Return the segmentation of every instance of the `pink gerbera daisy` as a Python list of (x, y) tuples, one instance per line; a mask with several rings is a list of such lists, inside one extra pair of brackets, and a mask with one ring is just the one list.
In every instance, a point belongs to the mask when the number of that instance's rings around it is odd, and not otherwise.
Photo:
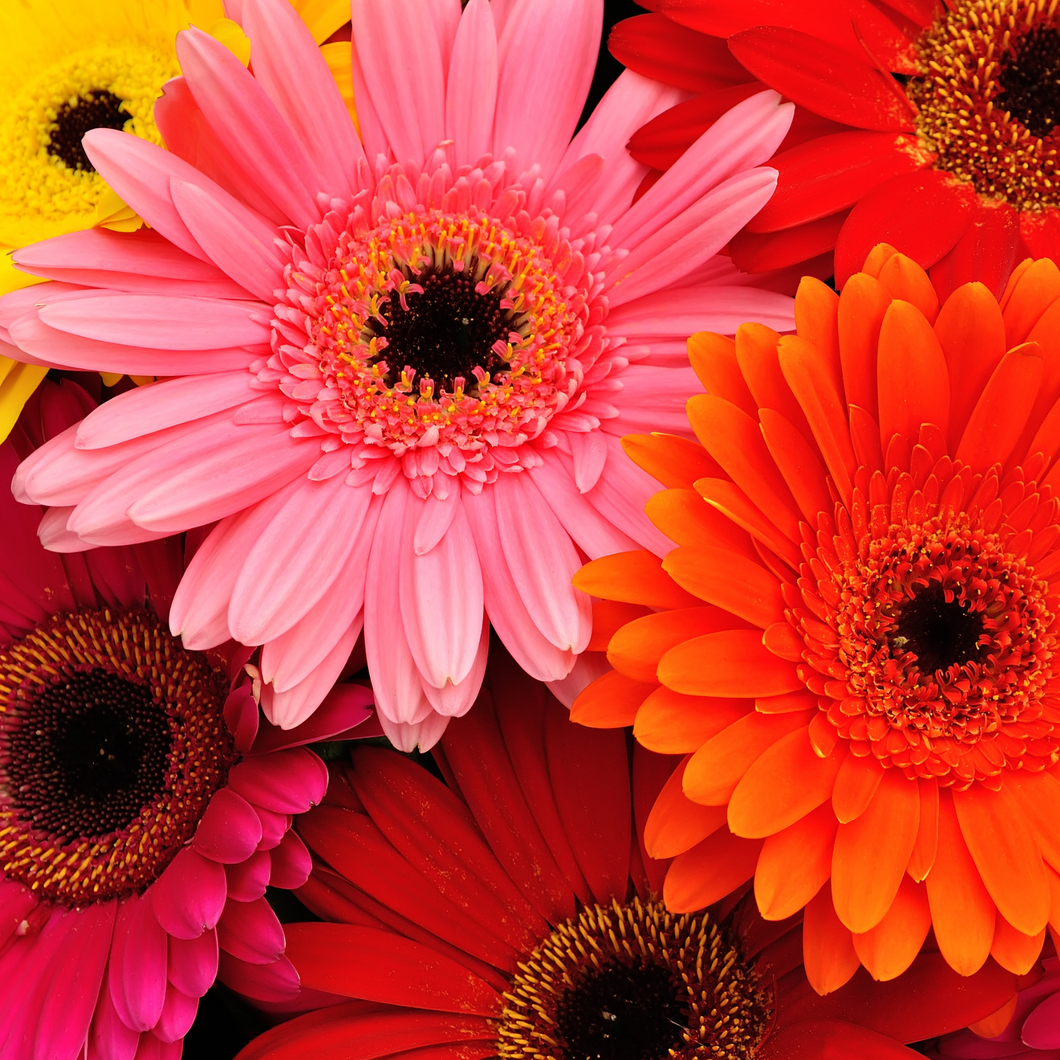
[[(322, 761), (299, 744), (333, 735), (365, 720), (370, 694), (347, 685), (303, 728), (285, 733), (262, 725), (243, 665), (248, 652), (231, 645), (208, 654), (188, 651), (165, 629), (170, 600), (184, 568), (178, 539), (59, 557), (43, 550), (35, 536), (38, 515), (0, 493), (0, 983), (0, 1056), (31, 1060), (176, 1058), (204, 993), (217, 976), (250, 996), (277, 1002), (298, 993), (298, 979), (284, 954), (284, 933), (264, 896), (266, 885), (293, 887), (304, 883), (310, 868), (308, 852), (290, 828), (293, 815), (320, 801), (328, 778)], [(92, 408), (86, 394), (68, 382), (42, 394), (39, 422), (68, 422)], [(18, 459), (10, 441), (0, 447), (0, 469), (11, 475)], [(14, 442), (26, 443), (26, 430), (17, 427)]]
[(173, 606), (172, 629), (199, 650), (232, 638), (262, 650), (262, 707), (284, 729), (304, 721), (331, 687), (362, 630), (382, 723), (399, 747), (428, 746), (475, 700), (485, 664), (488, 620), (523, 667), (541, 680), (562, 680), (589, 639), (590, 602), (569, 584), (583, 559), (638, 547), (670, 547), (642, 515), (653, 482), (620, 454), (620, 435), (649, 428), (685, 432), (684, 401), (694, 388), (683, 337), (700, 328), (729, 332), (748, 315), (791, 328), (790, 300), (750, 285), (718, 251), (772, 194), (776, 173), (760, 166), (785, 136), (792, 109), (764, 91), (726, 115), (634, 206), (632, 197), (646, 172), (623, 148), (633, 130), (683, 97), (679, 90), (624, 73), (572, 142), (600, 39), (603, 0), (352, 0), (353, 64), (359, 134), (307, 30), (284, 0), (245, 0), (241, 21), (252, 46), (251, 73), (217, 41), (193, 28), (177, 38), (183, 77), (169, 83), (156, 116), (171, 153), (115, 131), (93, 130), (84, 145), (100, 173), (152, 228), (129, 236), (96, 231), (51, 240), (17, 254), (18, 263), (58, 282), (4, 300), (0, 320), (22, 360), (169, 377), (107, 404), (23, 465), (15, 482), (18, 498), (53, 506), (41, 533), (56, 551), (142, 541), (218, 521), (184, 576)]

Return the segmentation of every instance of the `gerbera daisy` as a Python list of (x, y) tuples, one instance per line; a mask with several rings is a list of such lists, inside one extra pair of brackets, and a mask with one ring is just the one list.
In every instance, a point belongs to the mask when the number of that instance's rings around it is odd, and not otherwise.
[(791, 132), (770, 164), (779, 169), (778, 193), (732, 242), (733, 261), (748, 272), (783, 267), (824, 254), (817, 263), (823, 276), (833, 268), (840, 286), (858, 269), (872, 245), (884, 239), (928, 269), (944, 296), (965, 280), (980, 279), (999, 294), (1014, 263), (1027, 254), (1060, 258), (1060, 133), (1060, 17), (1052, 0), (893, 0), (890, 4), (843, 0), (721, 4), (706, 0), (653, 0), (650, 13), (619, 23), (611, 39), (612, 52), (632, 69), (699, 94), (649, 122), (630, 141), (634, 156), (662, 170), (673, 164), (680, 152), (733, 103), (769, 85), (798, 105)]
[(286, 925), (289, 953), (305, 985), (331, 993), (334, 1005), (271, 1030), (244, 1050), (240, 1060), (420, 1056), (530, 1058), (682, 1058), (816, 1060), (843, 1055), (878, 1060), (915, 1056), (899, 1045), (996, 1009), (1014, 993), (1015, 977), (992, 964), (971, 981), (962, 981), (934, 954), (925, 954), (904, 980), (880, 987), (866, 976), (826, 1000), (811, 991), (800, 963), (799, 916), (777, 925), (763, 922), (743, 888), (731, 894), (739, 867), (723, 854), (713, 863), (707, 908), (685, 915), (668, 913), (655, 896), (665, 865), (647, 857), (639, 840), (647, 812), (673, 761), (630, 745), (622, 732), (595, 732), (569, 724), (567, 710), (499, 651), (491, 657), (487, 686), (473, 712), (450, 726), (434, 756), (447, 785), (393, 750), (361, 746), (334, 773), (326, 804), (300, 819), (297, 827), (314, 855), (314, 870), (298, 896), (325, 922)]
[(1014, 273), (1001, 304), (979, 282), (960, 287), (941, 305), (923, 269), (888, 246), (879, 246), (838, 297), (817, 280), (805, 280), (796, 298), (797, 335), (781, 337), (760, 323), (743, 325), (733, 340), (702, 333), (689, 340), (694, 365), (710, 394), (691, 398), (687, 411), (701, 446), (663, 434), (626, 439), (629, 453), (669, 487), (649, 501), (648, 515), (678, 546), (662, 562), (647, 552), (629, 552), (589, 563), (575, 582), (592, 595), (641, 606), (608, 640), (613, 671), (581, 693), (573, 716), (590, 724), (630, 724), (645, 747), (689, 755), (657, 810), (682, 853), (670, 869), (664, 895), (675, 912), (697, 907), (698, 878), (718, 850), (738, 849), (765, 918), (782, 919), (807, 906), (806, 945), (830, 949), (834, 962), (815, 986), (832, 989), (863, 964), (880, 980), (902, 973), (932, 927), (943, 956), (962, 975), (976, 971), (989, 955), (1023, 973), (1037, 960), (1048, 922), (1060, 927), (1060, 657), (1056, 646), (1060, 564), (1059, 376), (1055, 370), (1060, 270), (1051, 260), (1025, 261)]
[(632, 547), (667, 548), (641, 512), (651, 480), (621, 456), (619, 435), (660, 422), (680, 432), (691, 375), (682, 337), (705, 318), (726, 332), (747, 305), (759, 306), (779, 328), (789, 326), (790, 300), (749, 286), (717, 250), (770, 197), (776, 175), (756, 165), (784, 138), (791, 109), (766, 90), (732, 110), (634, 207), (629, 201), (646, 170), (624, 151), (631, 130), (680, 94), (629, 72), (619, 79), (572, 143), (599, 44), (603, 0), (518, 0), (510, 4), (355, 0), (352, 10), (359, 136), (312, 39), (283, 0), (245, 0), (242, 20), (254, 53), (253, 75), (218, 42), (193, 28), (177, 38), (183, 77), (169, 84), (161, 109), (183, 138), (166, 134), (173, 153), (110, 129), (89, 132), (85, 148), (104, 177), (152, 226), (142, 234), (79, 233), (40, 244), (15, 255), (20, 265), (61, 281), (0, 302), (4, 331), (31, 361), (171, 377), (110, 402), (21, 466), (15, 486), (21, 499), (63, 507), (49, 516), (44, 543), (58, 549), (142, 541), (217, 520), (177, 591), (171, 628), (196, 650), (228, 639), (261, 646), (265, 714), (285, 729), (309, 716), (341, 670), (362, 628), (381, 719), (398, 746), (429, 746), (475, 699), (485, 664), (488, 620), (522, 665), (538, 679), (563, 679), (590, 636), (589, 604), (569, 583), (584, 558)]
[[(36, 539), (37, 514), (4, 494), (0, 499), (0, 977), (0, 1055), (16, 1058), (177, 1057), (199, 1001), (216, 976), (251, 996), (274, 1001), (297, 993), (298, 980), (284, 954), (284, 932), (264, 897), (266, 884), (290, 888), (306, 880), (309, 855), (290, 827), (292, 816), (321, 800), (328, 777), (320, 758), (298, 745), (348, 729), (366, 717), (367, 691), (345, 686), (307, 727), (286, 734), (262, 724), (242, 664), (248, 653), (229, 645), (208, 655), (186, 650), (165, 628), (169, 604), (182, 571), (182, 545), (174, 540), (59, 557), (44, 550)], [(36, 423), (50, 429), (92, 408), (86, 393), (69, 382), (46, 386)], [(0, 467), (10, 475), (18, 464), (13, 444), (27, 441), (22, 426), (0, 449)]]

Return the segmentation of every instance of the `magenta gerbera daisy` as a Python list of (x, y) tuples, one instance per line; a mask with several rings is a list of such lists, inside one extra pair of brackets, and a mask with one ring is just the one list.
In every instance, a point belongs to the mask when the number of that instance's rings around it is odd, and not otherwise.
[(54, 550), (141, 541), (218, 521), (177, 590), (171, 625), (188, 646), (203, 650), (228, 638), (262, 646), (263, 708), (284, 729), (305, 720), (333, 684), (362, 629), (382, 723), (399, 747), (428, 746), (474, 701), (485, 665), (488, 621), (524, 668), (542, 681), (564, 679), (589, 639), (590, 603), (569, 584), (582, 559), (638, 547), (669, 548), (642, 513), (653, 482), (621, 455), (619, 436), (639, 429), (686, 431), (683, 403), (694, 386), (683, 337), (700, 327), (729, 332), (747, 315), (791, 327), (790, 300), (749, 284), (718, 251), (773, 192), (775, 173), (759, 166), (786, 134), (791, 108), (764, 91), (722, 118), (652, 190), (630, 205), (646, 171), (623, 148), (633, 130), (682, 94), (632, 73), (623, 74), (572, 142), (600, 40), (603, 0), (438, 1), (353, 0), (353, 65), (359, 133), (307, 31), (284, 0), (246, 0), (241, 17), (252, 48), (251, 73), (222, 46), (196, 29), (180, 34), (177, 47), (184, 76), (168, 84), (157, 118), (171, 153), (115, 131), (93, 131), (84, 142), (99, 171), (152, 228), (136, 234), (78, 233), (20, 251), (19, 263), (59, 282), (9, 297), (0, 307), (5, 334), (34, 362), (170, 377), (114, 400), (22, 466), (15, 482), (19, 499), (52, 505), (42, 538)]
[[(346, 686), (305, 727), (285, 734), (259, 721), (244, 663), (249, 652), (229, 644), (209, 653), (189, 651), (166, 628), (170, 599), (183, 570), (183, 545), (177, 540), (102, 549), (60, 557), (43, 550), (34, 535), (39, 516), (4, 493), (0, 498), (0, 983), (0, 1056), (56, 1060), (179, 1057), (183, 1037), (195, 1017), (199, 998), (218, 977), (252, 997), (281, 1001), (299, 990), (279, 922), (264, 897), (266, 886), (293, 887), (303, 883), (310, 869), (308, 852), (290, 828), (293, 816), (320, 801), (328, 778), (321, 760), (299, 744), (347, 730), (367, 716), (368, 691)], [(40, 407), (45, 425), (92, 408), (86, 394), (70, 383), (47, 385)], [(0, 447), (0, 470), (11, 475), (18, 459), (10, 441)]]

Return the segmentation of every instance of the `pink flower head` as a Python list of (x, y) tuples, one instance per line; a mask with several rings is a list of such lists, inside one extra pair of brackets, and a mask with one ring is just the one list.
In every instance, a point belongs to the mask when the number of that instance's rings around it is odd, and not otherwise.
[(624, 149), (634, 129), (681, 98), (681, 92), (625, 72), (574, 139), (600, 37), (603, 0), (352, 0), (357, 131), (307, 30), (284, 0), (244, 0), (241, 23), (252, 44), (251, 73), (217, 41), (193, 28), (177, 38), (183, 77), (169, 83), (156, 115), (170, 152), (117, 132), (95, 129), (84, 141), (97, 170), (152, 228), (129, 236), (96, 231), (53, 239), (18, 253), (20, 265), (58, 281), (0, 302), (2, 333), (34, 362), (168, 377), (104, 406), (20, 467), (15, 484), (18, 498), (51, 506), (41, 537), (55, 551), (144, 541), (217, 521), (176, 593), (170, 624), (189, 647), (204, 649), (229, 639), (262, 646), (263, 709), (283, 729), (306, 720), (333, 685), (361, 631), (385, 731), (399, 747), (428, 746), (475, 700), (485, 666), (488, 622), (530, 675), (553, 682), (569, 674), (591, 631), (589, 600), (570, 586), (583, 559), (644, 546), (663, 553), (671, 546), (642, 516), (653, 482), (622, 455), (619, 438), (635, 430), (687, 431), (683, 403), (694, 387), (683, 340), (700, 327), (728, 333), (747, 316), (790, 328), (791, 301), (750, 285), (718, 251), (772, 194), (776, 172), (759, 166), (786, 135), (792, 109), (769, 91), (750, 98), (719, 121), (657, 185), (631, 204), (645, 171)]
[[(250, 996), (277, 1002), (299, 992), (280, 924), (263, 896), (267, 885), (292, 888), (306, 881), (310, 855), (291, 827), (292, 816), (320, 801), (326, 786), (326, 767), (299, 744), (348, 729), (367, 716), (368, 692), (348, 687), (317, 713), (309, 727), (286, 733), (258, 723), (259, 711), (242, 668), (247, 652), (231, 645), (209, 654), (187, 651), (165, 628), (170, 601), (183, 571), (183, 547), (177, 539), (58, 556), (43, 550), (35, 537), (38, 513), (0, 496), (0, 983), (0, 1056), (31, 1060), (177, 1058), (202, 996), (218, 976)], [(81, 389), (65, 382), (61, 388), (47, 384), (40, 405), (45, 425), (86, 413), (92, 404)], [(0, 447), (0, 468), (13, 474), (18, 458), (11, 441)]]

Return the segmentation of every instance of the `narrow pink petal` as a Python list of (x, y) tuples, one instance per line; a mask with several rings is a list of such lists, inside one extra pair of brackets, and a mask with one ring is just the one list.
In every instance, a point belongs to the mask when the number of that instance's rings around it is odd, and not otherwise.
[(481, 629), (477, 649), (468, 673), (462, 680), (455, 683), (448, 683), (442, 687), (435, 687), (420, 676), (424, 692), (436, 712), (447, 717), (461, 716), (469, 710), (476, 700), (481, 689), (486, 667), (490, 629), (488, 619), (483, 615), (481, 621)]
[(582, 564), (569, 536), (538, 490), (524, 474), (505, 474), (494, 485), (499, 535), (506, 563), (528, 612), (543, 635), (558, 648), (578, 654), (586, 648), (591, 628), (591, 611), (588, 597), (573, 588), (572, 578)]
[(444, 733), (451, 718), (431, 711), (423, 720), (413, 723), (391, 721), (386, 715), (380, 713), (379, 719), (387, 737), (397, 750), (409, 753), (418, 749), (423, 753), (434, 746)]
[(296, 226), (304, 229), (321, 220), (315, 200), (317, 192), (327, 192), (294, 134), (264, 90), (234, 54), (205, 32), (192, 28), (178, 34), (176, 48), (183, 74), (206, 120), (221, 140), (229, 145), (229, 150), (240, 154), (243, 164), (257, 174), (259, 187)]
[(213, 983), (216, 976), (218, 957), (218, 944), (215, 930), (206, 930), (193, 939), (170, 938), (167, 979), (185, 994), (192, 997), (201, 997)]
[(158, 1021), (165, 1000), (167, 957), (167, 935), (155, 915), (151, 901), (141, 900), (137, 904), (125, 927), (127, 933), (121, 965), (121, 980), (126, 1012), (131, 1019), (131, 1028), (141, 1032), (150, 1030)]
[(473, 164), (491, 149), (498, 80), (498, 62), (496, 29), (490, 0), (470, 0), (460, 20), (449, 68), (446, 98), (445, 135), (454, 142), (455, 165)]
[(100, 990), (97, 1007), (92, 1021), (90, 1045), (94, 1052), (90, 1052), (90, 1056), (95, 1055), (101, 1060), (133, 1060), (139, 1043), (140, 1035), (127, 1026), (116, 1011), (109, 988)]
[(440, 44), (434, 22), (429, 12), (430, 0), (389, 0), (385, 4), (373, 0), (351, 0), (352, 40), (362, 42), (357, 52), (372, 104), (395, 157), (400, 163), (410, 160), (422, 164), (445, 137), (445, 75)]
[(247, 997), (266, 1002), (278, 1002), (289, 1001), (299, 995), (299, 982), (297, 974), (290, 960), (284, 957), (270, 965), (259, 965), (245, 962), (227, 953), (222, 953), (219, 968), (219, 978), (230, 988)]
[(433, 493), (420, 506), (420, 512), (415, 521), (415, 530), (413, 540), (413, 550), (415, 554), (421, 556), (431, 551), (441, 540), (448, 530), (461, 504), (461, 491), (453, 488), (441, 499), (438, 493)]
[(328, 776), (327, 768), (318, 756), (303, 748), (295, 748), (244, 759), (231, 768), (228, 785), (250, 802), (276, 813), (292, 814), (305, 812), (320, 802), (327, 788)]
[(249, 963), (266, 964), (274, 962), (282, 955), (285, 945), (283, 930), (275, 914), (264, 897), (251, 902), (229, 901), (216, 929), (221, 950)]
[(794, 111), (794, 104), (781, 104), (779, 94), (771, 90), (759, 93), (740, 103), (719, 118), (643, 196), (617, 221), (609, 239), (610, 245), (633, 250), (696, 203), (708, 192), (732, 177), (762, 164), (771, 158), (788, 132)]
[(586, 432), (567, 431), (567, 441), (570, 447), (573, 463), (575, 485), (581, 493), (585, 493), (594, 486), (603, 471), (607, 455), (606, 443), (597, 429)]
[(623, 382), (623, 390), (609, 396), (611, 403), (620, 412), (617, 418), (605, 421), (601, 435), (607, 434), (620, 436), (628, 433), (656, 431), (690, 436), (685, 406), (690, 397), (701, 391), (701, 386), (691, 367), (667, 368), (632, 363), (611, 375), (610, 379)]
[(254, 77), (275, 105), (296, 137), (310, 162), (320, 183), (318, 190), (325, 191), (331, 196), (349, 199), (355, 189), (354, 173), (358, 161), (365, 157), (347, 108), (311, 34), (291, 4), (281, 0), (245, 0), (242, 27), (251, 41)]
[(240, 862), (253, 855), (262, 837), (261, 823), (255, 811), (244, 798), (229, 788), (223, 788), (214, 794), (198, 825), (192, 844), (194, 849), (205, 857), (223, 864)]
[(10, 292), (0, 297), (0, 328), (3, 332), (5, 339), (10, 337), (8, 333), (11, 326), (22, 317), (28, 314), (35, 314), (43, 292), (53, 303), (65, 298), (74, 299), (90, 296), (93, 292), (84, 287), (62, 282), (52, 282), (46, 285), (35, 285)]
[(145, 900), (152, 904), (159, 923), (171, 935), (179, 939), (191, 940), (215, 927), (223, 909), (226, 895), (225, 873), (221, 865), (200, 855), (189, 847), (184, 847), (145, 894)]
[(292, 889), (302, 886), (309, 877), (312, 867), (312, 859), (305, 845), (296, 832), (292, 830), (287, 833), (281, 842), (271, 853), (271, 864), (272, 874), (270, 880), (271, 886)]
[(366, 722), (373, 715), (372, 706), (374, 700), (370, 689), (355, 683), (344, 683), (336, 685), (309, 719), (292, 729), (284, 730), (274, 727), (263, 727), (253, 745), (253, 753), (257, 754), (329, 740)]
[(512, 7), (499, 40), (499, 82), (493, 141), (495, 157), (502, 155), (508, 146), (517, 149), (517, 165), (525, 170), (538, 163), (543, 180), (550, 180), (574, 133), (590, 87), (600, 45), (603, 20), (603, 0), (521, 0)]
[(251, 901), (264, 895), (270, 879), (271, 871), (271, 850), (259, 850), (246, 861), (238, 864), (225, 866), (228, 897), (240, 901)]
[(596, 652), (585, 652), (576, 658), (573, 668), (567, 676), (557, 681), (548, 682), (549, 691), (566, 707), (570, 709), (578, 695), (593, 681), (612, 670), (605, 654)]
[(40, 1012), (46, 1003), (49, 975), (68, 935), (71, 913), (61, 908), (55, 910), (37, 933), (14, 940), (0, 955), (0, 983), (22, 983), (22, 989), (0, 991), (0, 1055), (25, 1055), (27, 1043), (31, 1043), (39, 1024)]
[[(374, 105), (357, 46), (355, 37), (351, 42), (351, 68), (354, 96), (356, 103), (360, 136), (366, 156), (373, 164), (380, 155), (385, 159), (394, 160), (382, 121)], [(366, 44), (366, 53), (371, 45)]]
[(763, 323), (781, 332), (794, 330), (793, 299), (785, 295), (752, 287), (705, 284), (684, 288), (667, 288), (626, 303), (610, 311), (607, 321), (609, 333), (625, 336), (631, 343), (662, 336), (683, 338), (698, 331), (708, 330), (731, 336), (743, 322), (750, 320)]
[(190, 1029), (196, 1017), (199, 999), (190, 997), (168, 983), (163, 1008), (153, 1034), (164, 1043), (173, 1043), (183, 1038)]

